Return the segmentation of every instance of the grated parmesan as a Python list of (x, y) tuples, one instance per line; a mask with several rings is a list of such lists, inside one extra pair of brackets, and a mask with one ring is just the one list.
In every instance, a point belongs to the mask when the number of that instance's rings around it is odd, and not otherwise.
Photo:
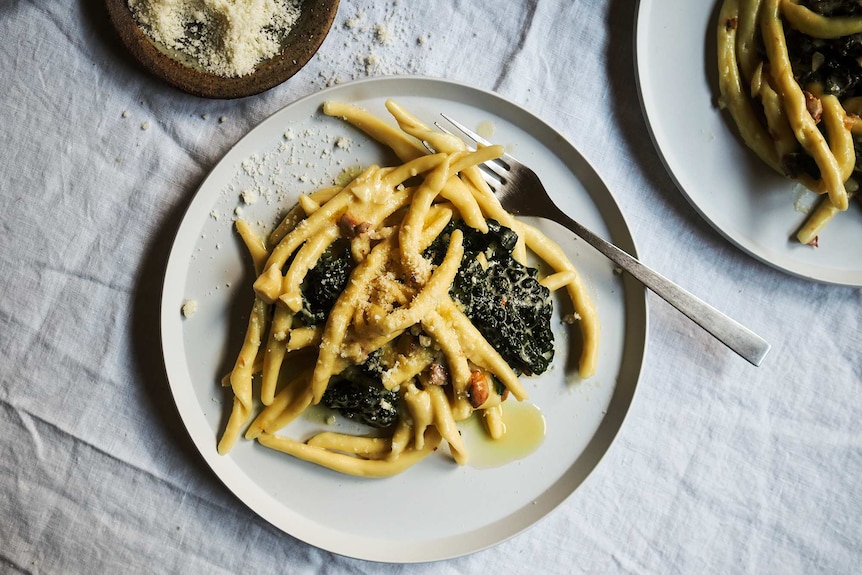
[(197, 301), (192, 299), (185, 301), (182, 306), (181, 310), (183, 317), (190, 318), (197, 310)]
[(300, 0), (128, 0), (129, 8), (140, 27), (152, 40), (166, 48), (169, 55), (211, 74), (226, 77), (244, 76), (253, 72), (259, 63), (280, 53), (283, 42), (300, 15)]

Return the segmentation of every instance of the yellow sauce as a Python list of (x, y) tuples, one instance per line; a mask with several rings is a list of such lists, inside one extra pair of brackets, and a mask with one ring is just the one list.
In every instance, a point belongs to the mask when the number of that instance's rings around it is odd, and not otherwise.
[(546, 422), (540, 409), (531, 403), (512, 401), (505, 401), (503, 408), (503, 420), (506, 432), (499, 440), (492, 439), (487, 432), (481, 413), (477, 413), (459, 424), (469, 456), (468, 466), (483, 469), (498, 467), (526, 457), (538, 449), (544, 440), (546, 432)]
[(349, 183), (355, 178), (363, 172), (363, 168), (359, 165), (355, 165), (344, 169), (335, 179), (335, 185), (343, 187)]
[(335, 418), (336, 411), (321, 404), (311, 404), (302, 413), (302, 417), (313, 424), (330, 426), (334, 425), (336, 421)]
[(489, 141), (494, 134), (496, 128), (493, 122), (487, 120), (479, 122), (476, 130), (478, 134)]
[[(544, 416), (538, 407), (530, 403), (510, 400), (503, 404), (503, 421), (506, 433), (499, 439), (492, 439), (488, 433), (481, 412), (477, 412), (465, 420), (457, 423), (467, 450), (469, 459), (467, 465), (479, 469), (486, 469), (499, 467), (524, 458), (536, 451), (543, 442), (546, 434), (546, 424)], [(322, 425), (328, 427), (335, 425), (335, 411), (319, 404), (309, 406), (302, 414), (302, 418), (318, 427)], [(352, 433), (341, 428), (334, 431)], [(373, 432), (368, 435), (377, 435)]]

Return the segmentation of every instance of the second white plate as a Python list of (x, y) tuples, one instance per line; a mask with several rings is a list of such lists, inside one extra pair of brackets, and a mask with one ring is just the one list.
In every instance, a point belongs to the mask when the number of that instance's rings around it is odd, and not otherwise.
[[(220, 388), (219, 378), (232, 367), (252, 300), (250, 264), (231, 224), (237, 210), (261, 229), (270, 228), (300, 194), (327, 185), (352, 166), (392, 161), (389, 153), (347, 124), (319, 113), (322, 102), (330, 98), (355, 104), (387, 118), (384, 101), (390, 96), (430, 124), (443, 111), (471, 126), (494, 131), (493, 138), (536, 169), (563, 209), (633, 254), (635, 250), (629, 231), (609, 191), (583, 157), (549, 126), (517, 106), (493, 94), (450, 82), (416, 78), (384, 78), (337, 86), (287, 106), (254, 129), (223, 158), (201, 186), (183, 218), (167, 265), (161, 311), (163, 350), (170, 385), (181, 416), (198, 450), (224, 484), (255, 512), (289, 534), (318, 547), (357, 558), (391, 562), (431, 561), (466, 554), (498, 543), (526, 529), (566, 500), (594, 469), (618, 431), (633, 396), (644, 354), (646, 334), (646, 301), (643, 287), (624, 275), (616, 274), (611, 263), (552, 223), (542, 227), (564, 247), (585, 278), (598, 307), (603, 330), (599, 365), (595, 377), (582, 382), (574, 375), (577, 349), (560, 321), (555, 323), (557, 356), (553, 368), (540, 378), (525, 381), (532, 402), (543, 412), (548, 430), (543, 444), (530, 456), (497, 468), (459, 467), (438, 453), (395, 478), (368, 480), (338, 474), (241, 439), (227, 456), (218, 456), (215, 445), (224, 425), (229, 396)], [(187, 299), (197, 300), (198, 312), (185, 320), (179, 311)], [(321, 422), (303, 420), (299, 425), (319, 426)]]
[(717, 77), (716, 30), (719, 1), (663, 0), (640, 0), (636, 28), (636, 65), (642, 105), (654, 142), (669, 173), (693, 206), (711, 225), (738, 247), (764, 262), (794, 275), (824, 282), (858, 286), (862, 285), (862, 215), (858, 202), (852, 202), (847, 212), (836, 217), (821, 235), (819, 249), (799, 244), (793, 237), (807, 215), (803, 212), (813, 199), (802, 187), (771, 172), (737, 137), (729, 117), (717, 108)]

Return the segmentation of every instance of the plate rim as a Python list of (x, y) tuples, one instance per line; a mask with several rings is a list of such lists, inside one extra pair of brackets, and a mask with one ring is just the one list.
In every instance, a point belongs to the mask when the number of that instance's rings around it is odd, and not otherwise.
[[(717, 222), (691, 192), (682, 185), (667, 154), (668, 145), (657, 135), (655, 125), (656, 105), (651, 94), (647, 94), (644, 88), (646, 49), (642, 44), (646, 41), (645, 10), (658, 4), (658, 0), (639, 0), (636, 7), (633, 29), (635, 40), (633, 44), (633, 53), (635, 80), (641, 112), (654, 148), (665, 170), (677, 189), (701, 218), (705, 221), (728, 242), (755, 260), (794, 277), (825, 284), (858, 287), (862, 286), (862, 270), (843, 270), (800, 262), (776, 253), (778, 246), (773, 250), (767, 248), (759, 249), (745, 237), (732, 233)], [(710, 10), (715, 11), (717, 0), (709, 2)]]
[[(422, 76), (398, 75), (363, 79), (344, 83), (312, 93), (286, 104), (259, 122), (246, 133), (215, 162), (188, 202), (176, 230), (165, 267), (160, 302), (160, 338), (168, 383), (183, 426), (204, 461), (219, 481), (251, 511), (290, 536), (321, 549), (352, 558), (389, 563), (413, 563), (445, 560), (477, 552), (497, 545), (527, 530), (546, 517), (567, 500), (592, 476), (618, 436), (634, 401), (647, 353), (649, 326), (649, 305), (645, 288), (634, 279), (624, 275), (625, 340), (621, 357), (622, 362), (607, 412), (611, 413), (611, 406), (622, 401), (622, 409), (614, 410), (614, 417), (604, 416), (578, 459), (589, 452), (594, 461), (588, 470), (564, 496), (539, 517), (529, 520), (520, 528), (507, 530), (500, 536), (485, 537), (479, 544), (457, 546), (455, 537), (449, 537), (446, 546), (439, 546), (440, 538), (422, 542), (406, 553), (375, 552), (357, 553), (352, 546), (337, 545), (324, 539), (330, 530), (325, 527), (318, 532), (299, 534), (286, 528), (265, 511), (266, 499), (272, 496), (252, 497), (236, 492), (220, 471), (224, 472), (210, 454), (201, 449), (201, 442), (213, 443), (213, 437), (200, 437), (183, 413), (183, 387), (193, 388), (189, 381), (176, 382), (171, 369), (168, 348), (174, 338), (169, 332), (169, 326), (176, 321), (177, 310), (167, 304), (172, 278), (179, 272), (184, 279), (188, 262), (178, 262), (175, 248), (190, 211), (203, 199), (201, 194), (220, 165), (247, 139), (253, 137), (256, 130), (286, 108), (298, 106), (316, 100), (323, 101), (327, 95), (344, 90), (404, 82), (428, 85), (450, 86), (498, 103), (489, 109), (498, 110), (501, 105), (526, 116), (557, 137), (558, 143), (579, 159), (579, 167), (586, 169), (595, 181), (591, 185), (601, 185), (600, 194), (606, 206), (601, 211), (603, 221), (608, 210), (612, 210), (620, 228), (615, 232), (625, 236), (622, 245), (636, 257), (637, 251), (634, 237), (618, 203), (596, 168), (582, 153), (553, 127), (522, 106), (494, 92), (452, 80)], [(598, 454), (592, 453), (601, 434), (604, 444)], [(619, 384), (624, 371), (630, 382), (626, 387)], [(481, 531), (503, 521), (498, 520), (473, 531)], [(555, 485), (567, 479), (573, 472), (567, 471)], [(569, 170), (575, 168), (571, 163), (559, 158)], [(523, 507), (512, 512), (508, 517), (525, 512)]]

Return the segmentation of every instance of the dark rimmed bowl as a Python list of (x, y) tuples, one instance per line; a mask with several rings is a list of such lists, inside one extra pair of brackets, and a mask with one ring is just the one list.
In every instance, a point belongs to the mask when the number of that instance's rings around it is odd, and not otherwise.
[(281, 84), (299, 71), (317, 51), (328, 33), (336, 16), (339, 0), (304, 0), (299, 18), (289, 33), (283, 50), (276, 56), (259, 64), (253, 73), (240, 77), (224, 77), (200, 71), (185, 65), (163, 53), (139, 27), (128, 6), (127, 0), (105, 0), (110, 18), (125, 46), (139, 62), (153, 74), (169, 84), (187, 93), (206, 98), (221, 99), (239, 98), (260, 93)]

